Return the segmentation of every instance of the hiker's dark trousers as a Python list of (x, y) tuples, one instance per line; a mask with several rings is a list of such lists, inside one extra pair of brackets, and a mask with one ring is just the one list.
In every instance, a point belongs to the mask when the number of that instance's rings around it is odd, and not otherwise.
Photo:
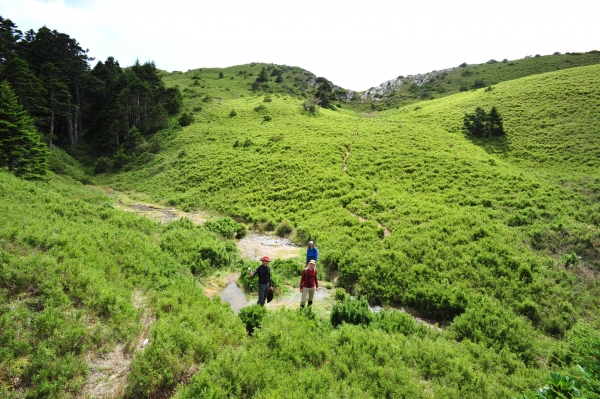
[(269, 288), (270, 287), (268, 283), (266, 284), (259, 284), (258, 287), (258, 300), (257, 304), (263, 306), (265, 302)]

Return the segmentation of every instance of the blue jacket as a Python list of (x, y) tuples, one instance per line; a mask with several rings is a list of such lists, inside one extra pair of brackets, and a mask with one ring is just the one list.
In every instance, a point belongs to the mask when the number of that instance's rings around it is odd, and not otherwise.
[(315, 260), (316, 261), (318, 261), (318, 249), (315, 247), (312, 248), (312, 250), (309, 246), (307, 249), (306, 262), (308, 262), (311, 258)]

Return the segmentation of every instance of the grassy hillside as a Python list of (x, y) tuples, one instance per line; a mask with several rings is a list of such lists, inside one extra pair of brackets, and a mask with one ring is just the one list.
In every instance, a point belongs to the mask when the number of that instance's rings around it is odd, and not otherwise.
[[(3, 214), (0, 235), (0, 396), (4, 398), (54, 398), (75, 397), (88, 383), (91, 362), (117, 350), (133, 360), (127, 388), (118, 392), (136, 398), (169, 387), (195, 364), (209, 361), (224, 345), (239, 344), (245, 336), (244, 327), (228, 306), (205, 297), (192, 274), (193, 269), (229, 267), (238, 260), (234, 245), (228, 245), (203, 228), (184, 223), (163, 226), (147, 219), (113, 209), (110, 198), (98, 191), (55, 177), (44, 183), (24, 182), (3, 171), (0, 175), (0, 208)], [(149, 333), (140, 320), (145, 312), (156, 318)], [(138, 336), (150, 337), (150, 344), (140, 353), (136, 347)], [(200, 248), (211, 248), (212, 258), (195, 254)]]
[[(283, 311), (264, 315), (252, 339), (245, 338), (244, 323), (228, 306), (204, 296), (197, 282), (219, 269), (239, 271), (249, 266), (238, 258), (231, 242), (219, 239), (204, 228), (185, 220), (164, 225), (113, 209), (110, 198), (100, 192), (54, 176), (47, 182), (24, 182), (2, 171), (0, 175), (0, 206), (4, 214), (0, 242), (0, 396), (8, 398), (58, 398), (87, 396), (160, 397), (176, 393), (176, 397), (307, 397), (311, 396), (358, 397), (406, 396), (422, 398), (441, 397), (509, 397), (536, 386), (549, 368), (533, 356), (571, 358), (581, 352), (581, 342), (569, 337), (559, 346), (536, 333), (525, 319), (514, 319), (485, 298), (480, 304), (489, 317), (503, 330), (477, 343), (460, 339), (477, 314), (469, 311), (453, 327), (443, 331), (416, 324), (411, 315), (388, 310), (372, 316), (366, 308), (368, 327), (349, 324), (336, 328), (310, 311)], [(115, 365), (104, 366), (101, 360), (121, 355), (130, 364), (120, 371), (127, 377), (115, 392), (102, 389)], [(595, 337), (585, 324), (578, 324), (577, 331)], [(285, 278), (285, 272), (275, 264), (275, 279)], [(149, 341), (146, 347), (139, 346), (145, 336)], [(543, 347), (553, 343), (554, 353)], [(98, 374), (107, 376), (98, 385)]]
[[(499, 83), (539, 74), (600, 63), (600, 51), (591, 51), (586, 53), (572, 53), (530, 57), (516, 60), (489, 61), (483, 64), (467, 64), (439, 71), (433, 71), (423, 74), (397, 77), (363, 92), (357, 92), (336, 86), (334, 91), (338, 105), (367, 112), (392, 108), (425, 100), (450, 96), (460, 92), (464, 92), (492, 86)], [(304, 98), (313, 97), (317, 88), (315, 74), (298, 67), (259, 63), (253, 63), (225, 68), (203, 68), (190, 70), (186, 72), (176, 71), (164, 75), (167, 86), (178, 85), (187, 98), (202, 100), (207, 96), (217, 99), (232, 99), (252, 95), (252, 85), (262, 68), (266, 68), (270, 81), (260, 87), (260, 92), (265, 94), (282, 93)], [(201, 108), (199, 101), (189, 101), (188, 111)]]
[[(284, 93), (304, 97), (313, 92), (316, 76), (302, 68), (282, 65), (258, 63), (252, 63), (225, 68), (203, 68), (190, 70), (186, 72), (176, 71), (163, 75), (165, 82), (169, 87), (178, 85), (184, 96), (192, 100), (188, 103), (190, 111), (201, 106), (201, 101), (208, 96), (217, 99), (233, 99), (242, 97), (251, 93), (252, 85), (257, 78), (262, 68), (266, 69), (269, 82), (261, 85), (259, 90), (269, 93)], [(276, 82), (278, 74), (281, 75), (280, 83)]]
[[(97, 178), (117, 189), (142, 191), (160, 202), (190, 210), (200, 208), (218, 211), (258, 230), (272, 230), (287, 221), (295, 227), (291, 237), (300, 243), (315, 238), (321, 254), (319, 271), (337, 279), (337, 314), (360, 316), (359, 326), (348, 323), (335, 327), (309, 310), (262, 313), (250, 307), (248, 311), (260, 328), (247, 338), (247, 319), (236, 317), (228, 307), (203, 295), (198, 282), (219, 270), (242, 271), (248, 266), (238, 255), (232, 242), (184, 219), (166, 226), (113, 209), (109, 196), (52, 174), (47, 182), (24, 182), (0, 171), (0, 203), (4, 223), (0, 233), (0, 397), (71, 397), (87, 392), (94, 360), (119, 350), (132, 362), (122, 394), (129, 397), (172, 395), (176, 397), (381, 397), (508, 398), (538, 386), (550, 371), (566, 372), (580, 363), (597, 386), (598, 366), (589, 353), (598, 347), (600, 182), (597, 158), (600, 65), (536, 75), (495, 85), (493, 90), (476, 90), (383, 112), (362, 113), (346, 109), (306, 111), (302, 99), (280, 92), (256, 95), (246, 90), (253, 77), (239, 73), (249, 66), (233, 67), (222, 77), (191, 79), (199, 71), (166, 75), (168, 85), (191, 83), (184, 106), (195, 115), (195, 123), (183, 128), (175, 121), (144, 144), (153, 150), (126, 166), (121, 173)], [(495, 139), (474, 139), (461, 133), (462, 116), (476, 107), (497, 107), (504, 119), (507, 136)], [(391, 310), (372, 315), (364, 302), (349, 299), (342, 289), (373, 304), (400, 306), (438, 321), (443, 329), (417, 325), (411, 315)], [(275, 279), (291, 283), (298, 277), (275, 267)], [(137, 344), (146, 335), (150, 342), (142, 351)], [(78, 176), (76, 163), (70, 164), (69, 175)], [(298, 69), (298, 82), (311, 76)]]
[[(168, 148), (144, 168), (112, 177), (114, 186), (146, 192), (173, 205), (215, 209), (259, 228), (272, 229), (286, 219), (295, 226), (298, 240), (317, 239), (323, 254), (323, 265), (329, 273), (339, 273), (339, 284), (354, 292), (366, 294), (372, 302), (412, 305), (428, 316), (450, 319), (466, 310), (472, 295), (490, 294), (517, 313), (526, 314), (547, 333), (562, 334), (579, 315), (595, 309), (595, 299), (584, 296), (572, 297), (573, 285), (586, 284), (578, 268), (567, 271), (562, 267), (581, 257), (583, 268), (598, 268), (597, 139), (598, 65), (545, 74), (500, 84), (492, 91), (479, 90), (379, 114), (359, 114), (346, 110), (321, 110), (315, 115), (303, 110), (298, 100), (283, 95), (265, 99), (261, 96), (206, 102), (194, 125), (162, 132)], [(478, 106), (487, 108), (496, 105), (504, 117), (508, 135), (496, 141), (476, 142), (461, 133), (462, 115)], [(588, 150), (578, 147), (578, 142), (586, 142)]]
[[(376, 304), (409, 306), (424, 316), (452, 322), (444, 337), (459, 341), (473, 342), (497, 353), (509, 353), (530, 371), (541, 370), (544, 362), (570, 363), (555, 338), (569, 336), (579, 321), (595, 319), (598, 309), (598, 250), (600, 242), (598, 192), (598, 83), (599, 65), (542, 74), (495, 85), (491, 91), (482, 89), (379, 113), (359, 113), (344, 109), (307, 112), (298, 99), (281, 94), (210, 99), (188, 99), (187, 107), (196, 108), (196, 123), (184, 128), (174, 125), (156, 137), (165, 147), (147, 166), (107, 178), (115, 188), (143, 191), (171, 205), (218, 210), (258, 229), (271, 230), (288, 220), (295, 228), (293, 236), (300, 243), (315, 239), (321, 251), (321, 271), (337, 277), (338, 285)], [(272, 345), (280, 330), (266, 326), (249, 348), (248, 360), (224, 352), (217, 367), (200, 374), (184, 397), (205, 393), (234, 392), (223, 386), (244, 390), (247, 383), (226, 371), (234, 356), (242, 367), (253, 368), (253, 348), (260, 352), (260, 336)], [(468, 138), (461, 132), (462, 116), (480, 106), (486, 109), (496, 106), (504, 118), (507, 136), (487, 140)], [(281, 384), (254, 384), (250, 392), (279, 392)], [(490, 391), (488, 396), (509, 397), (509, 391)], [(433, 392), (452, 398), (457, 391), (442, 392), (439, 387)], [(434, 381), (448, 385), (444, 372)], [(414, 389), (406, 385), (401, 392), (413, 394)], [(294, 316), (276, 315), (274, 321)], [(466, 392), (479, 392), (473, 385)], [(225, 385), (208, 383), (223, 380)], [(279, 353), (272, 361), (282, 361)], [(413, 364), (405, 358), (402, 364)]]
[(408, 76), (399, 76), (361, 93), (350, 93), (348, 98), (352, 98), (350, 105), (359, 109), (386, 109), (409, 103), (436, 98), (444, 97), (458, 93), (491, 86), (507, 81), (544, 73), (577, 67), (592, 65), (600, 63), (600, 51), (591, 51), (586, 53), (569, 53), (530, 57), (516, 60), (491, 60), (486, 63), (469, 65), (465, 63), (453, 68), (416, 75)]
[[(537, 385), (550, 368), (534, 356), (576, 359), (583, 350), (579, 337), (598, 339), (587, 325), (578, 323), (575, 336), (567, 336), (563, 343), (541, 337), (525, 319), (511, 317), (507, 311), (495, 308), (488, 298), (478, 303), (497, 329), (480, 342), (460, 339), (481, 316), (469, 310), (446, 331), (416, 324), (411, 315), (387, 310), (373, 316), (367, 309), (363, 326), (345, 324), (336, 328), (310, 311), (282, 311), (264, 315), (252, 338), (245, 338), (244, 322), (218, 300), (206, 299), (197, 282), (218, 269), (241, 270), (249, 266), (238, 259), (230, 241), (219, 239), (204, 228), (185, 220), (164, 225), (113, 209), (110, 198), (100, 192), (54, 176), (47, 182), (24, 182), (2, 171), (0, 175), (0, 206), (4, 214), (0, 242), (0, 396), (8, 398), (64, 398), (87, 394), (96, 397), (160, 397), (173, 394), (177, 397), (309, 397), (313, 396), (364, 397), (510, 397)], [(123, 369), (125, 384), (115, 391), (89, 390), (106, 370), (100, 360), (121, 354), (132, 363)], [(356, 302), (335, 294), (344, 304)], [(150, 340), (142, 350), (140, 337)], [(284, 277), (276, 265), (275, 278)]]

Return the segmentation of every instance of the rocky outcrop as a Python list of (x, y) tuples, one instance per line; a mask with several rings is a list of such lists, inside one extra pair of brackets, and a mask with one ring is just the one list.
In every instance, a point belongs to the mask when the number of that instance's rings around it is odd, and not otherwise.
[(405, 77), (399, 76), (401, 77), (384, 82), (378, 86), (361, 93), (359, 97), (361, 102), (369, 99), (375, 101), (380, 101), (389, 93), (394, 89), (398, 89), (403, 85), (407, 85), (416, 84), (421, 86), (429, 82), (433, 78), (441, 74), (455, 70), (456, 68), (450, 68), (431, 72), (425, 74), (409, 75)]

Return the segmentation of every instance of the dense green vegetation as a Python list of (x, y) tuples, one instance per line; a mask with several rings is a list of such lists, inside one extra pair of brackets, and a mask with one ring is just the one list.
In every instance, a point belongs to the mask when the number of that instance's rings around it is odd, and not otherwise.
[[(598, 65), (529, 77), (496, 85), (493, 90), (480, 90), (376, 114), (360, 114), (346, 109), (305, 111), (301, 101), (285, 95), (242, 95), (228, 100), (189, 99), (185, 106), (198, 109), (195, 123), (183, 129), (175, 126), (158, 134), (165, 147), (147, 166), (109, 178), (115, 188), (140, 190), (185, 209), (205, 208), (217, 210), (257, 229), (272, 229), (286, 219), (295, 227), (292, 236), (303, 244), (307, 238), (316, 239), (322, 252), (322, 266), (327, 274), (338, 277), (337, 284), (375, 304), (410, 306), (426, 317), (453, 321), (450, 330), (455, 340), (474, 342), (497, 353), (509, 352), (526, 366), (540, 369), (539, 359), (556, 359), (547, 341), (562, 337), (579, 321), (597, 315), (597, 284), (599, 229), (598, 172)], [(506, 135), (493, 138), (468, 137), (462, 131), (463, 116), (477, 107), (496, 108), (502, 115)]]
[[(483, 90), (367, 118), (348, 111), (321, 110), (317, 116), (306, 115), (296, 99), (277, 95), (265, 104), (263, 96), (220, 102), (206, 102), (197, 122), (186, 129), (161, 131), (163, 141), (172, 143), (146, 167), (113, 178), (116, 188), (131, 188), (152, 194), (174, 205), (215, 209), (253, 225), (275, 226), (285, 218), (294, 224), (298, 232), (318, 239), (324, 251), (323, 263), (329, 272), (339, 272), (341, 286), (369, 295), (372, 302), (413, 305), (429, 316), (451, 319), (465, 310), (468, 292), (493, 293), (498, 299), (508, 301), (515, 311), (530, 301), (538, 303), (535, 319), (548, 332), (561, 334), (569, 325), (572, 306), (578, 307), (585, 298), (571, 298), (573, 275), (553, 267), (560, 257), (574, 251), (588, 267), (597, 267), (598, 205), (594, 204), (596, 179), (581, 180), (595, 167), (597, 127), (593, 118), (573, 117), (565, 107), (577, 106), (580, 115), (594, 115), (597, 111), (597, 77), (598, 67), (586, 67), (505, 83), (490, 93)], [(473, 142), (461, 133), (462, 115), (476, 104), (500, 108), (508, 136), (481, 143)], [(525, 144), (549, 135), (536, 127), (553, 123), (558, 134), (564, 126), (574, 130), (573, 140), (588, 140), (590, 148), (574, 148), (564, 153), (557, 150), (565, 144), (557, 138), (543, 147)], [(534, 152), (531, 157), (520, 156), (523, 146)], [(558, 294), (565, 306), (558, 308), (554, 305)], [(234, 107), (238, 115), (234, 119), (227, 114)], [(544, 160), (555, 153), (564, 159)], [(269, 114), (273, 119), (266, 123), (261, 116)], [(538, 96), (528, 93), (535, 86)], [(564, 165), (575, 158), (578, 164)], [(544, 167), (543, 173), (531, 169)]]
[[(46, 28), (21, 34), (10, 20), (0, 19), (0, 72), (11, 84), (2, 84), (3, 108), (22, 121), (17, 137), (33, 139), (36, 127), (54, 147), (48, 154), (50, 172), (44, 181), (19, 180), (4, 157), (0, 174), (0, 209), (3, 215), (0, 233), (0, 397), (57, 398), (81, 395), (89, 381), (91, 360), (121, 348), (132, 361), (123, 394), (127, 397), (414, 397), (421, 398), (597, 397), (599, 393), (598, 331), (600, 250), (600, 124), (600, 67), (597, 52), (539, 57), (461, 68), (444, 76), (447, 97), (411, 104), (418, 99), (430, 99), (419, 85), (385, 111), (359, 112), (358, 99), (344, 104), (342, 90), (298, 67), (258, 64), (167, 73), (148, 63), (123, 69), (111, 58), (90, 70), (87, 57), (74, 39)], [(201, 283), (216, 273), (242, 272), (238, 282), (249, 292), (256, 288), (245, 269), (254, 264), (240, 258), (234, 240), (251, 230), (274, 231), (303, 245), (312, 238), (320, 248), (319, 272), (336, 284), (336, 303), (327, 318), (317, 307), (269, 312), (254, 305), (235, 315), (227, 305), (203, 295)], [(188, 210), (206, 209), (223, 214), (199, 227), (186, 218), (166, 225), (115, 210), (110, 196), (76, 181), (145, 193), (158, 202)], [(274, 288), (279, 296), (296, 285), (303, 265), (295, 259), (272, 262)], [(56, 55), (62, 45), (74, 50), (64, 59)], [(423, 325), (399, 306), (433, 322)], [(150, 340), (143, 350), (135, 343), (145, 335)], [(461, 79), (476, 79), (463, 91)], [(0, 127), (5, 140), (8, 115)], [(36, 50), (44, 64), (34, 63)], [(471, 132), (477, 121), (484, 130)], [(375, 313), (368, 305), (384, 305)]]
[(45, 26), (36, 31), (21, 32), (13, 21), (0, 17), (0, 82), (6, 80), (49, 147), (57, 145), (67, 148), (91, 166), (92, 160), (101, 157), (95, 168), (101, 172), (111, 169), (114, 165), (118, 169), (141, 153), (148, 151), (144, 146), (145, 136), (167, 126), (167, 116), (179, 113), (182, 99), (177, 88), (166, 88), (154, 63), (148, 62), (142, 64), (138, 62), (124, 70), (112, 56), (104, 62), (98, 61), (93, 69), (87, 64), (93, 60), (74, 38)]
[[(0, 234), (0, 397), (22, 397), (21, 391), (31, 398), (64, 397), (78, 393), (85, 381), (89, 370), (84, 358), (88, 353), (106, 352), (119, 342), (127, 344), (129, 353), (133, 353), (132, 343), (141, 330), (139, 319), (143, 310), (134, 306), (136, 297), (145, 298), (157, 319), (151, 330), (151, 344), (134, 360), (128, 393), (134, 398), (170, 386), (192, 365), (212, 359), (223, 345), (240, 343), (245, 334), (244, 327), (228, 306), (205, 297), (192, 274), (193, 269), (230, 267), (239, 260), (235, 247), (221, 241), (206, 229), (183, 222), (165, 226), (134, 215), (114, 210), (108, 197), (102, 193), (56, 177), (45, 183), (27, 183), (1, 171), (0, 176), (0, 206), (3, 224)], [(193, 250), (195, 257), (187, 257), (177, 250), (178, 245)], [(197, 248), (211, 248), (204, 252)]]
[(16, 96), (6, 81), (5, 81), (0, 83), (0, 166), (6, 167), (13, 174), (27, 178), (38, 178), (43, 176), (48, 168), (47, 162), (48, 156), (48, 149), (35, 129), (31, 118), (18, 102)]

